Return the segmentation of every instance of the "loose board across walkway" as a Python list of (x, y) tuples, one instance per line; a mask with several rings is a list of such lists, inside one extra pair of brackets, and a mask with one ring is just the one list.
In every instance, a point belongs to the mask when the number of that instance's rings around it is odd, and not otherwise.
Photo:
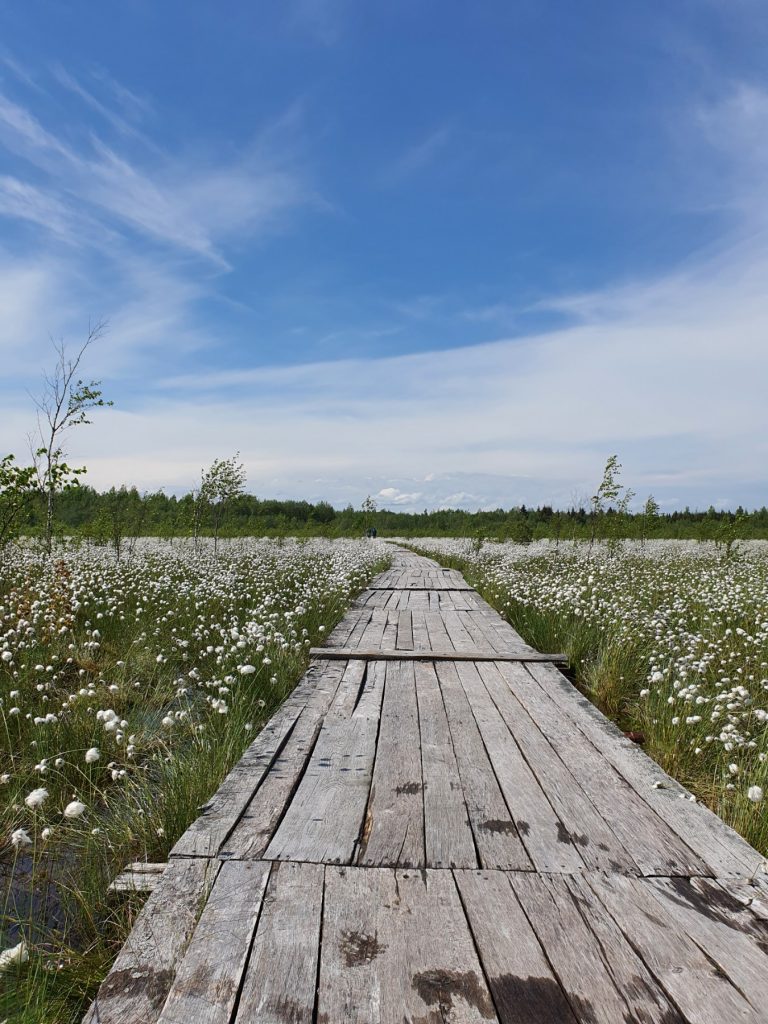
[(358, 599), (322, 649), (315, 649), (309, 670), (180, 840), (86, 1019), (91, 1024), (373, 1024), (435, 1024), (494, 1021), (503, 1024), (723, 1024), (768, 1022), (768, 894), (758, 853), (664, 773), (584, 699), (547, 658), (535, 651), (453, 571), (397, 548), (391, 566)]

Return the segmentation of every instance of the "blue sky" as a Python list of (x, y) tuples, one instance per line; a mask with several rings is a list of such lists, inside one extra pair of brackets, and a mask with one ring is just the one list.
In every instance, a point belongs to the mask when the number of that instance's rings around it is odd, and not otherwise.
[(50, 363), (50, 335), (78, 345), (90, 319), (107, 318), (110, 330), (86, 361), (116, 405), (70, 439), (72, 456), (87, 462), (92, 483), (186, 490), (210, 460), (240, 450), (256, 493), (358, 503), (369, 492), (391, 507), (487, 507), (544, 501), (564, 505), (593, 491), (608, 453), (619, 452), (628, 484), (671, 507), (768, 503), (763, 385), (768, 371), (767, 257), (768, 13), (758, 0), (676, 2), (360, 3), (332, 0), (216, 5), (194, 2), (0, 2), (0, 449), (23, 452), (41, 369)]

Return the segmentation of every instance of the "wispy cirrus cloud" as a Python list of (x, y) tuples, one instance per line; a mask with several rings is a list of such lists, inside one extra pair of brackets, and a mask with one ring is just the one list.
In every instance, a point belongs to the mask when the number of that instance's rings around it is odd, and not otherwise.
[[(45, 203), (69, 211), (72, 233), (80, 221), (89, 229), (95, 215), (113, 230), (130, 229), (153, 241), (205, 259), (223, 270), (230, 266), (223, 249), (228, 241), (269, 231), (282, 214), (316, 200), (297, 169), (283, 165), (279, 155), (256, 147), (227, 163), (216, 162), (209, 154), (189, 161), (164, 155), (155, 147), (142, 146), (140, 154), (122, 152), (93, 133), (79, 146), (46, 127), (34, 112), (6, 95), (0, 93), (0, 143), (35, 169), (35, 184), (15, 178), (16, 203), (7, 201), (3, 213), (25, 217)], [(55, 70), (56, 81), (98, 110), (119, 133), (139, 139), (139, 133), (122, 117), (114, 113), (80, 85), (74, 77), (60, 67)], [(54, 221), (57, 231), (63, 226), (61, 216)]]

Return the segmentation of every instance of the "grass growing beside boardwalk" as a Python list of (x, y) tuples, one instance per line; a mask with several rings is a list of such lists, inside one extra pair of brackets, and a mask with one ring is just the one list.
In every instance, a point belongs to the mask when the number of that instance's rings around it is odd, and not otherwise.
[(15, 1024), (66, 1024), (79, 1021), (131, 926), (142, 897), (114, 899), (107, 894), (108, 882), (131, 860), (165, 861), (168, 851), (305, 670), (309, 646), (319, 644), (347, 608), (351, 596), (385, 565), (386, 556), (376, 544), (349, 541), (282, 544), (262, 541), (233, 543), (215, 559), (209, 551), (146, 542), (129, 562), (116, 563), (104, 550), (84, 550), (47, 562), (28, 552), (14, 552), (0, 570), (0, 1020)]
[(566, 652), (581, 690), (624, 730), (641, 734), (645, 751), (763, 853), (768, 855), (768, 817), (764, 793), (768, 796), (768, 544), (747, 544), (725, 556), (723, 547), (671, 542), (604, 546), (485, 544), (448, 540), (418, 540), (415, 549), (463, 572), (468, 581), (538, 650)]

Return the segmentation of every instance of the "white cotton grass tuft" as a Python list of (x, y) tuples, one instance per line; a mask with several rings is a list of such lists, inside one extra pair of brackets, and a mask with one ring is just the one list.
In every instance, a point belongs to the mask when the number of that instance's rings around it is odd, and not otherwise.
[(0, 972), (4, 972), (10, 969), (11, 967), (25, 963), (29, 960), (29, 953), (25, 942), (23, 941), (13, 947), (0, 951)]
[(100, 751), (97, 747), (93, 747), (88, 749), (85, 755), (85, 759), (86, 763), (90, 764), (94, 763), (98, 761), (100, 757)]
[(11, 833), (11, 843), (14, 847), (19, 848), (26, 846), (32, 845), (32, 839), (27, 831), (21, 827)]
[(42, 787), (38, 787), (31, 791), (25, 798), (25, 804), (31, 809), (36, 809), (42, 806), (49, 794), (48, 790)]
[(69, 819), (76, 819), (82, 816), (87, 809), (85, 804), (80, 801), (75, 799), (68, 804), (64, 810), (64, 816)]
[(763, 789), (760, 786), (754, 785), (749, 788), (747, 794), (749, 800), (756, 804), (762, 802), (764, 795)]
[(238, 667), (239, 674), (245, 676), (254, 674), (256, 671), (256, 667), (251, 664), (246, 664)]

